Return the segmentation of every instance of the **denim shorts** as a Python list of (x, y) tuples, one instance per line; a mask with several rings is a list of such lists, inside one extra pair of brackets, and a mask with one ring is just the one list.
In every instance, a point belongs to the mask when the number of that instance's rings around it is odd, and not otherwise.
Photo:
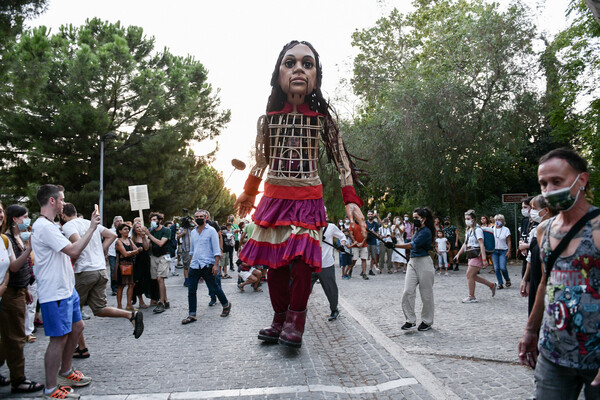
[(69, 298), (56, 301), (52, 301), (45, 303), (41, 303), (40, 306), (44, 323), (44, 331), (46, 336), (53, 337), (58, 337), (66, 335), (72, 331), (72, 324), (81, 320), (80, 299), (76, 290), (73, 290), (72, 294)]

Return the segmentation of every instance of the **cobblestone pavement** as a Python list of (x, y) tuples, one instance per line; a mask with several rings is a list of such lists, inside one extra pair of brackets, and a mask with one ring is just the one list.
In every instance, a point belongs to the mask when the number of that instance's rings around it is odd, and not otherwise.
[[(329, 306), (320, 286), (316, 284), (310, 300), (304, 343), (300, 350), (291, 350), (282, 346), (261, 344), (256, 335), (259, 329), (269, 324), (272, 314), (266, 284), (263, 293), (253, 292), (248, 286), (243, 294), (235, 286), (235, 279), (223, 280), (223, 288), (233, 306), (229, 318), (220, 318), (221, 306), (209, 307), (205, 286), (199, 286), (199, 322), (184, 326), (180, 322), (187, 314), (187, 289), (182, 286), (183, 276), (168, 278), (167, 285), (171, 308), (162, 314), (153, 314), (150, 308), (144, 311), (146, 329), (140, 340), (133, 339), (131, 326), (128, 321), (93, 317), (86, 322), (85, 334), (92, 357), (85, 360), (74, 360), (74, 366), (93, 378), (92, 385), (76, 390), (85, 399), (116, 400), (129, 399), (190, 399), (213, 398), (270, 399), (529, 399), (533, 392), (533, 372), (518, 364), (516, 348), (527, 318), (527, 301), (519, 296), (520, 266), (509, 265), (513, 287), (498, 291), (494, 299), (486, 286), (478, 285), (476, 291), (479, 304), (463, 304), (459, 301), (467, 295), (465, 267), (449, 276), (436, 276), (434, 288), (436, 308), (433, 329), (427, 332), (403, 331), (399, 328), (405, 322), (400, 301), (405, 279), (402, 273), (376, 275), (366, 282), (356, 276), (350, 280), (341, 280), (339, 267), (337, 278), (340, 291), (340, 319), (328, 323)], [(37, 343), (26, 344), (26, 374), (33, 380), (44, 382), (43, 360), (47, 339), (40, 330)], [(9, 389), (0, 387), (0, 398), (18, 399), (27, 397), (11, 395)], [(417, 295), (416, 316), (420, 316), (420, 300)], [(484, 270), (483, 276), (492, 281), (496, 278)], [(109, 296), (109, 305), (116, 305), (115, 297)], [(2, 366), (0, 373), (7, 375), (7, 366)]]

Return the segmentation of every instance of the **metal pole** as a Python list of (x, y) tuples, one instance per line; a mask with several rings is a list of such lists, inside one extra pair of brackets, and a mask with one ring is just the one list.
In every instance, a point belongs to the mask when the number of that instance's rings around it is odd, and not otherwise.
[(516, 257), (518, 253), (518, 249), (519, 239), (520, 235), (518, 234), (517, 227), (517, 203), (514, 203), (514, 221), (515, 228), (514, 232), (515, 246), (514, 245), (515, 253), (515, 257)]
[(104, 136), (101, 136), (100, 141), (100, 185), (99, 204), (100, 224), (103, 225), (103, 204), (104, 184), (104, 180), (103, 176), (104, 172)]

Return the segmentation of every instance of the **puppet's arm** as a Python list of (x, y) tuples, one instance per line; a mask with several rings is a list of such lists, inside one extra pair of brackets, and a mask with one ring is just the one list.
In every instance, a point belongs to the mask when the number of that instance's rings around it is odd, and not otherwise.
[(258, 188), (268, 164), (266, 157), (268, 150), (268, 138), (266, 134), (266, 116), (261, 116), (257, 123), (257, 133), (255, 145), (255, 157), (256, 163), (252, 168), (244, 186), (244, 191), (238, 198), (234, 206), (238, 210), (238, 214), (242, 217), (245, 217), (251, 210), (254, 206), (256, 195), (259, 193)]

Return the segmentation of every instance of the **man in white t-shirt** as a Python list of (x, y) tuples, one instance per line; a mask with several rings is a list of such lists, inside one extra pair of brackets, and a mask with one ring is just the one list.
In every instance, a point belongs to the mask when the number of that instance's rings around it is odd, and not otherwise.
[(346, 236), (342, 233), (338, 227), (328, 221), (327, 225), (324, 229), (321, 246), (322, 252), (322, 268), (321, 272), (312, 274), (312, 283), (311, 290), (318, 279), (329, 302), (331, 313), (328, 319), (330, 321), (337, 319), (339, 315), (338, 304), (338, 289), (335, 277), (336, 272), (334, 265), (335, 261), (334, 256), (334, 239), (339, 239), (342, 245), (346, 245)]
[(54, 221), (57, 216), (61, 214), (64, 204), (64, 187), (47, 184), (40, 187), (36, 196), (41, 208), (41, 214), (32, 227), (31, 243), (35, 257), (34, 273), (38, 284), (38, 296), (44, 323), (45, 333), (50, 339), (45, 355), (45, 368), (46, 382), (45, 397), (50, 398), (80, 398), (69, 388), (88, 385), (92, 379), (72, 368), (72, 358), (78, 339), (84, 328), (79, 305), (79, 297), (75, 289), (75, 279), (70, 257), (75, 259), (79, 257), (90, 241), (100, 221), (97, 209), (92, 213), (90, 226), (78, 242), (72, 243), (62, 234), (60, 228)]
[[(95, 231), (89, 243), (78, 258), (74, 260), (75, 286), (80, 298), (80, 303), (88, 305), (95, 316), (104, 317), (125, 318), (131, 321), (135, 326), (134, 337), (139, 338), (143, 331), (143, 314), (138, 311), (131, 312), (111, 307), (107, 307), (106, 288), (108, 281), (105, 262), (105, 254), (109, 246), (117, 239), (117, 235), (110, 230), (100, 225)], [(66, 237), (73, 243), (77, 242), (89, 228), (91, 221), (77, 217), (77, 211), (74, 205), (66, 202), (63, 209), (62, 217), (66, 222), (63, 226), (63, 231)], [(83, 335), (81, 335), (76, 352), (78, 358), (88, 358), (89, 354)]]

